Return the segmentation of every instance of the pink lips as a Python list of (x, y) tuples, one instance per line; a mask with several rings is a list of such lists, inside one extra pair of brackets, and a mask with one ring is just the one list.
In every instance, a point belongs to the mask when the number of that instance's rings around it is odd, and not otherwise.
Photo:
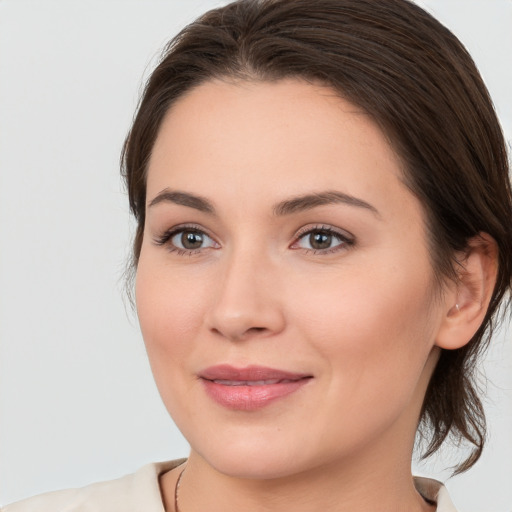
[(229, 365), (217, 365), (203, 370), (199, 375), (203, 382), (208, 395), (219, 404), (230, 409), (248, 411), (259, 409), (277, 400), (293, 393), (310, 381), (311, 375), (293, 373), (260, 366), (251, 366), (244, 368), (236, 368)]

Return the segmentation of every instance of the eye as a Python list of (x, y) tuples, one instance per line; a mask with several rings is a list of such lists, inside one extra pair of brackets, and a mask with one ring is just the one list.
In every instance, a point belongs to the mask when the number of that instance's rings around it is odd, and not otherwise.
[(179, 248), (189, 250), (193, 250), (197, 249), (202, 248), (204, 244), (208, 244), (207, 246), (211, 246), (207, 242), (213, 242), (213, 240), (203, 233), (198, 231), (184, 230), (173, 235), (170, 240), (173, 245)]
[(325, 253), (336, 252), (354, 244), (354, 239), (347, 234), (344, 234), (333, 229), (327, 226), (320, 226), (322, 227), (308, 228), (299, 233), (297, 241), (290, 247), (294, 249), (303, 249), (316, 252), (314, 253)]
[(214, 240), (203, 231), (194, 227), (177, 227), (165, 232), (162, 236), (155, 240), (156, 245), (168, 245), (170, 251), (177, 251), (181, 254), (191, 254), (200, 250), (208, 248), (215, 248), (219, 246)]

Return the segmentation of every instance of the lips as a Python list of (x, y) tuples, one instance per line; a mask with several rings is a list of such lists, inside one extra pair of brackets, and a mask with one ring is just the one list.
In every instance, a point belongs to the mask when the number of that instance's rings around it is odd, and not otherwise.
[(230, 386), (258, 386), (269, 385), (288, 382), (293, 382), (293, 380), (285, 379), (271, 379), (267, 380), (247, 381), (228, 380), (220, 379), (214, 379), (212, 382), (219, 384)]
[(217, 365), (204, 370), (199, 374), (208, 396), (221, 406), (234, 410), (247, 411), (257, 410), (294, 393), (300, 389), (311, 380), (312, 376), (307, 374), (297, 373), (259, 366), (251, 366), (243, 368), (238, 368), (227, 365)]

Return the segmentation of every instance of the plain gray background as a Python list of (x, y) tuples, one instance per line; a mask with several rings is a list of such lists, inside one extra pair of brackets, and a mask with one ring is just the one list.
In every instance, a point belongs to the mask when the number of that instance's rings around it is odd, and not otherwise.
[[(121, 476), (149, 462), (187, 455), (187, 445), (168, 417), (153, 383), (134, 313), (123, 301), (123, 272), (133, 228), (118, 173), (119, 152), (135, 108), (142, 81), (153, 64), (160, 48), (177, 30), (209, 8), (220, 4), (216, 1), (0, 0), (0, 437), (0, 503), (4, 504), (33, 494)], [(460, 512), (511, 512), (512, 504), (512, 329), (496, 338), (485, 364), (490, 380), (488, 410), (491, 440), (483, 458), (472, 471), (448, 481), (448, 487)], [(421, 2), (460, 37), (472, 53), (490, 89), (510, 142), (512, 130), (512, 2), (508, 0), (430, 0)], [(416, 472), (445, 479), (442, 464), (450, 462), (448, 449), (442, 462), (415, 467)]]

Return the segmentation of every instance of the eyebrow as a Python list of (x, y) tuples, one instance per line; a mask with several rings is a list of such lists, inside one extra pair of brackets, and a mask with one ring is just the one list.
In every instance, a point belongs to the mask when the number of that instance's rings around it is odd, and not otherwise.
[(337, 191), (325, 191), (296, 197), (281, 202), (276, 205), (273, 210), (275, 215), (280, 216), (288, 215), (294, 213), (311, 209), (321, 206), (335, 204), (344, 204), (369, 210), (380, 218), (380, 214), (374, 206), (363, 200), (348, 194)]
[[(337, 191), (325, 191), (294, 197), (280, 202), (273, 207), (273, 214), (276, 216), (284, 216), (299, 212), (309, 210), (321, 206), (335, 204), (345, 204), (356, 207), (366, 209), (370, 211), (380, 218), (380, 214), (374, 206), (363, 200), (348, 194)], [(166, 188), (154, 197), (147, 206), (152, 207), (163, 202), (168, 202), (192, 208), (202, 212), (214, 215), (216, 214), (214, 206), (210, 201), (203, 197), (181, 191), (174, 191)]]
[(164, 189), (152, 199), (148, 206), (151, 207), (163, 202), (168, 202), (189, 207), (209, 214), (215, 214), (215, 210), (211, 202), (206, 199), (205, 198), (188, 193), (179, 191), (173, 191), (168, 189)]

